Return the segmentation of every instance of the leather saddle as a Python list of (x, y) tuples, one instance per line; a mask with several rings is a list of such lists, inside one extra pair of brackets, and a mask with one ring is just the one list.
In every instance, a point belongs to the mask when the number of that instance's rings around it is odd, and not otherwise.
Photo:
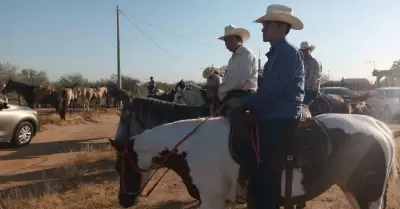
[[(302, 114), (298, 119), (298, 123), (292, 133), (288, 134), (288, 138), (282, 140), (281, 146), (278, 148), (281, 150), (273, 161), (271, 166), (281, 170), (285, 166), (286, 154), (285, 150), (291, 150), (294, 160), (295, 167), (300, 167), (309, 164), (314, 164), (324, 160), (328, 152), (329, 142), (329, 138), (325, 126), (317, 118), (308, 116)], [(256, 120), (254, 114), (249, 111), (236, 109), (232, 111), (228, 118), (230, 122), (229, 147), (231, 156), (236, 163), (240, 164), (244, 159), (247, 143), (251, 143), (251, 132), (256, 126)]]

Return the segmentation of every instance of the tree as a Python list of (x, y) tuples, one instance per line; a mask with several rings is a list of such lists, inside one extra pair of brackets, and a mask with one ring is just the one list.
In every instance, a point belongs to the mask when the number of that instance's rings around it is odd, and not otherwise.
[(391, 70), (393, 70), (400, 71), (400, 58), (399, 60), (395, 60), (392, 65), (390, 69)]
[(46, 85), (50, 82), (49, 81), (47, 73), (42, 70), (40, 71), (38, 71), (34, 69), (22, 69), (20, 73), (18, 74), (22, 82), (32, 85)]
[(17, 74), (17, 66), (13, 65), (9, 63), (0, 63), (0, 82), (4, 83), (8, 81), (7, 80), (16, 76)]
[(320, 82), (322, 84), (329, 82), (329, 76), (326, 74), (322, 74)]
[(59, 90), (66, 87), (71, 86), (75, 84), (84, 85), (88, 85), (89, 83), (88, 79), (84, 78), (82, 74), (78, 73), (74, 74), (70, 74), (62, 77), (58, 79), (57, 84), (57, 89)]

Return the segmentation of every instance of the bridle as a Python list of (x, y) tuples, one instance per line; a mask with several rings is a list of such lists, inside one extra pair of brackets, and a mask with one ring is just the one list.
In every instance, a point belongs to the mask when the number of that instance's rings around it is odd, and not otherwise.
[[(152, 169), (143, 169), (141, 168), (137, 165), (129, 154), (129, 150), (127, 144), (125, 144), (123, 151), (118, 153), (118, 154), (121, 159), (121, 175), (120, 173), (121, 178), (120, 178), (122, 189), (126, 194), (132, 195), (136, 195), (141, 194), (148, 182), (145, 184), (143, 184), (143, 177), (142, 172), (148, 172)], [(125, 166), (126, 162), (125, 161), (127, 157), (128, 159), (135, 171), (136, 172), (140, 175), (141, 180), (140, 185), (141, 185), (137, 191), (133, 192), (127, 190), (125, 186), (126, 175)], [(121, 116), (121, 121), (125, 124), (127, 132), (127, 137), (131, 136), (130, 135), (130, 130), (131, 120), (133, 112), (128, 110), (128, 114)], [(141, 127), (144, 131), (145, 130), (144, 126), (141, 122), (136, 114), (135, 115), (135, 119)]]
[[(142, 169), (137, 165), (129, 154), (128, 147), (126, 143), (123, 151), (119, 155), (122, 159), (122, 167), (120, 176), (124, 176), (119, 180), (123, 182), (121, 182), (123, 191), (127, 194), (134, 195), (138, 195), (142, 196), (141, 194), (144, 189), (157, 172), (166, 162), (173, 154), (177, 152), (177, 148), (188, 139), (210, 118), (216, 115), (227, 104), (223, 103), (215, 112), (215, 113), (209, 116), (204, 120), (190, 132), (177, 143), (163, 159), (158, 165), (154, 172), (150, 176), (147, 181), (143, 183), (143, 177), (142, 172), (149, 172), (153, 168), (146, 169)], [(126, 190), (125, 185), (125, 157), (128, 157), (131, 163), (135, 170), (140, 176), (141, 180), (140, 185), (141, 185), (138, 191), (132, 192)], [(128, 136), (129, 138), (130, 132), (130, 128), (131, 120), (125, 121), (124, 120), (131, 117), (133, 112), (129, 112), (129, 113), (121, 117), (122, 122), (126, 123)], [(146, 194), (144, 197), (148, 197), (162, 179), (167, 173), (171, 169), (167, 169), (161, 176), (159, 179)], [(140, 123), (136, 115), (135, 119)]]

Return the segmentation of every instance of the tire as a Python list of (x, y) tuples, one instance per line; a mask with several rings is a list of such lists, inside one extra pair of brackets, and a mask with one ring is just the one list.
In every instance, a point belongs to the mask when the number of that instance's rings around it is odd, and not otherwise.
[(22, 147), (28, 145), (31, 141), (35, 134), (35, 131), (33, 126), (30, 122), (24, 121), (20, 123), (15, 131), (11, 142), (14, 146), (18, 147)]

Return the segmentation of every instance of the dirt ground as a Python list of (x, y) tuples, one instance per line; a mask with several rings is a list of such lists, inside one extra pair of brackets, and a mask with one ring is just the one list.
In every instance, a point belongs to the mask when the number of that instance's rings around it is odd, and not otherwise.
[[(0, 204), (0, 208), (18, 209), (27, 208), (49, 209), (56, 208), (98, 208), (119, 208), (117, 200), (117, 175), (114, 170), (114, 159), (115, 154), (108, 145), (107, 139), (114, 136), (119, 116), (116, 114), (99, 115), (92, 121), (85, 121), (78, 124), (44, 125), (43, 132), (38, 133), (31, 144), (19, 149), (11, 149), (4, 145), (0, 145)], [(149, 198), (141, 200), (140, 205), (134, 208), (156, 208), (160, 209), (179, 208), (197, 208), (197, 203), (188, 196), (186, 190), (176, 175), (169, 172), (160, 183)], [(338, 187), (334, 187), (314, 200), (307, 203), (307, 208), (326, 209), (330, 208), (335, 209), (351, 208)], [(400, 208), (400, 182), (390, 186), (390, 209)], [(400, 130), (400, 126), (392, 126), (393, 129)], [(400, 140), (397, 140), (398, 147), (400, 148)]]

